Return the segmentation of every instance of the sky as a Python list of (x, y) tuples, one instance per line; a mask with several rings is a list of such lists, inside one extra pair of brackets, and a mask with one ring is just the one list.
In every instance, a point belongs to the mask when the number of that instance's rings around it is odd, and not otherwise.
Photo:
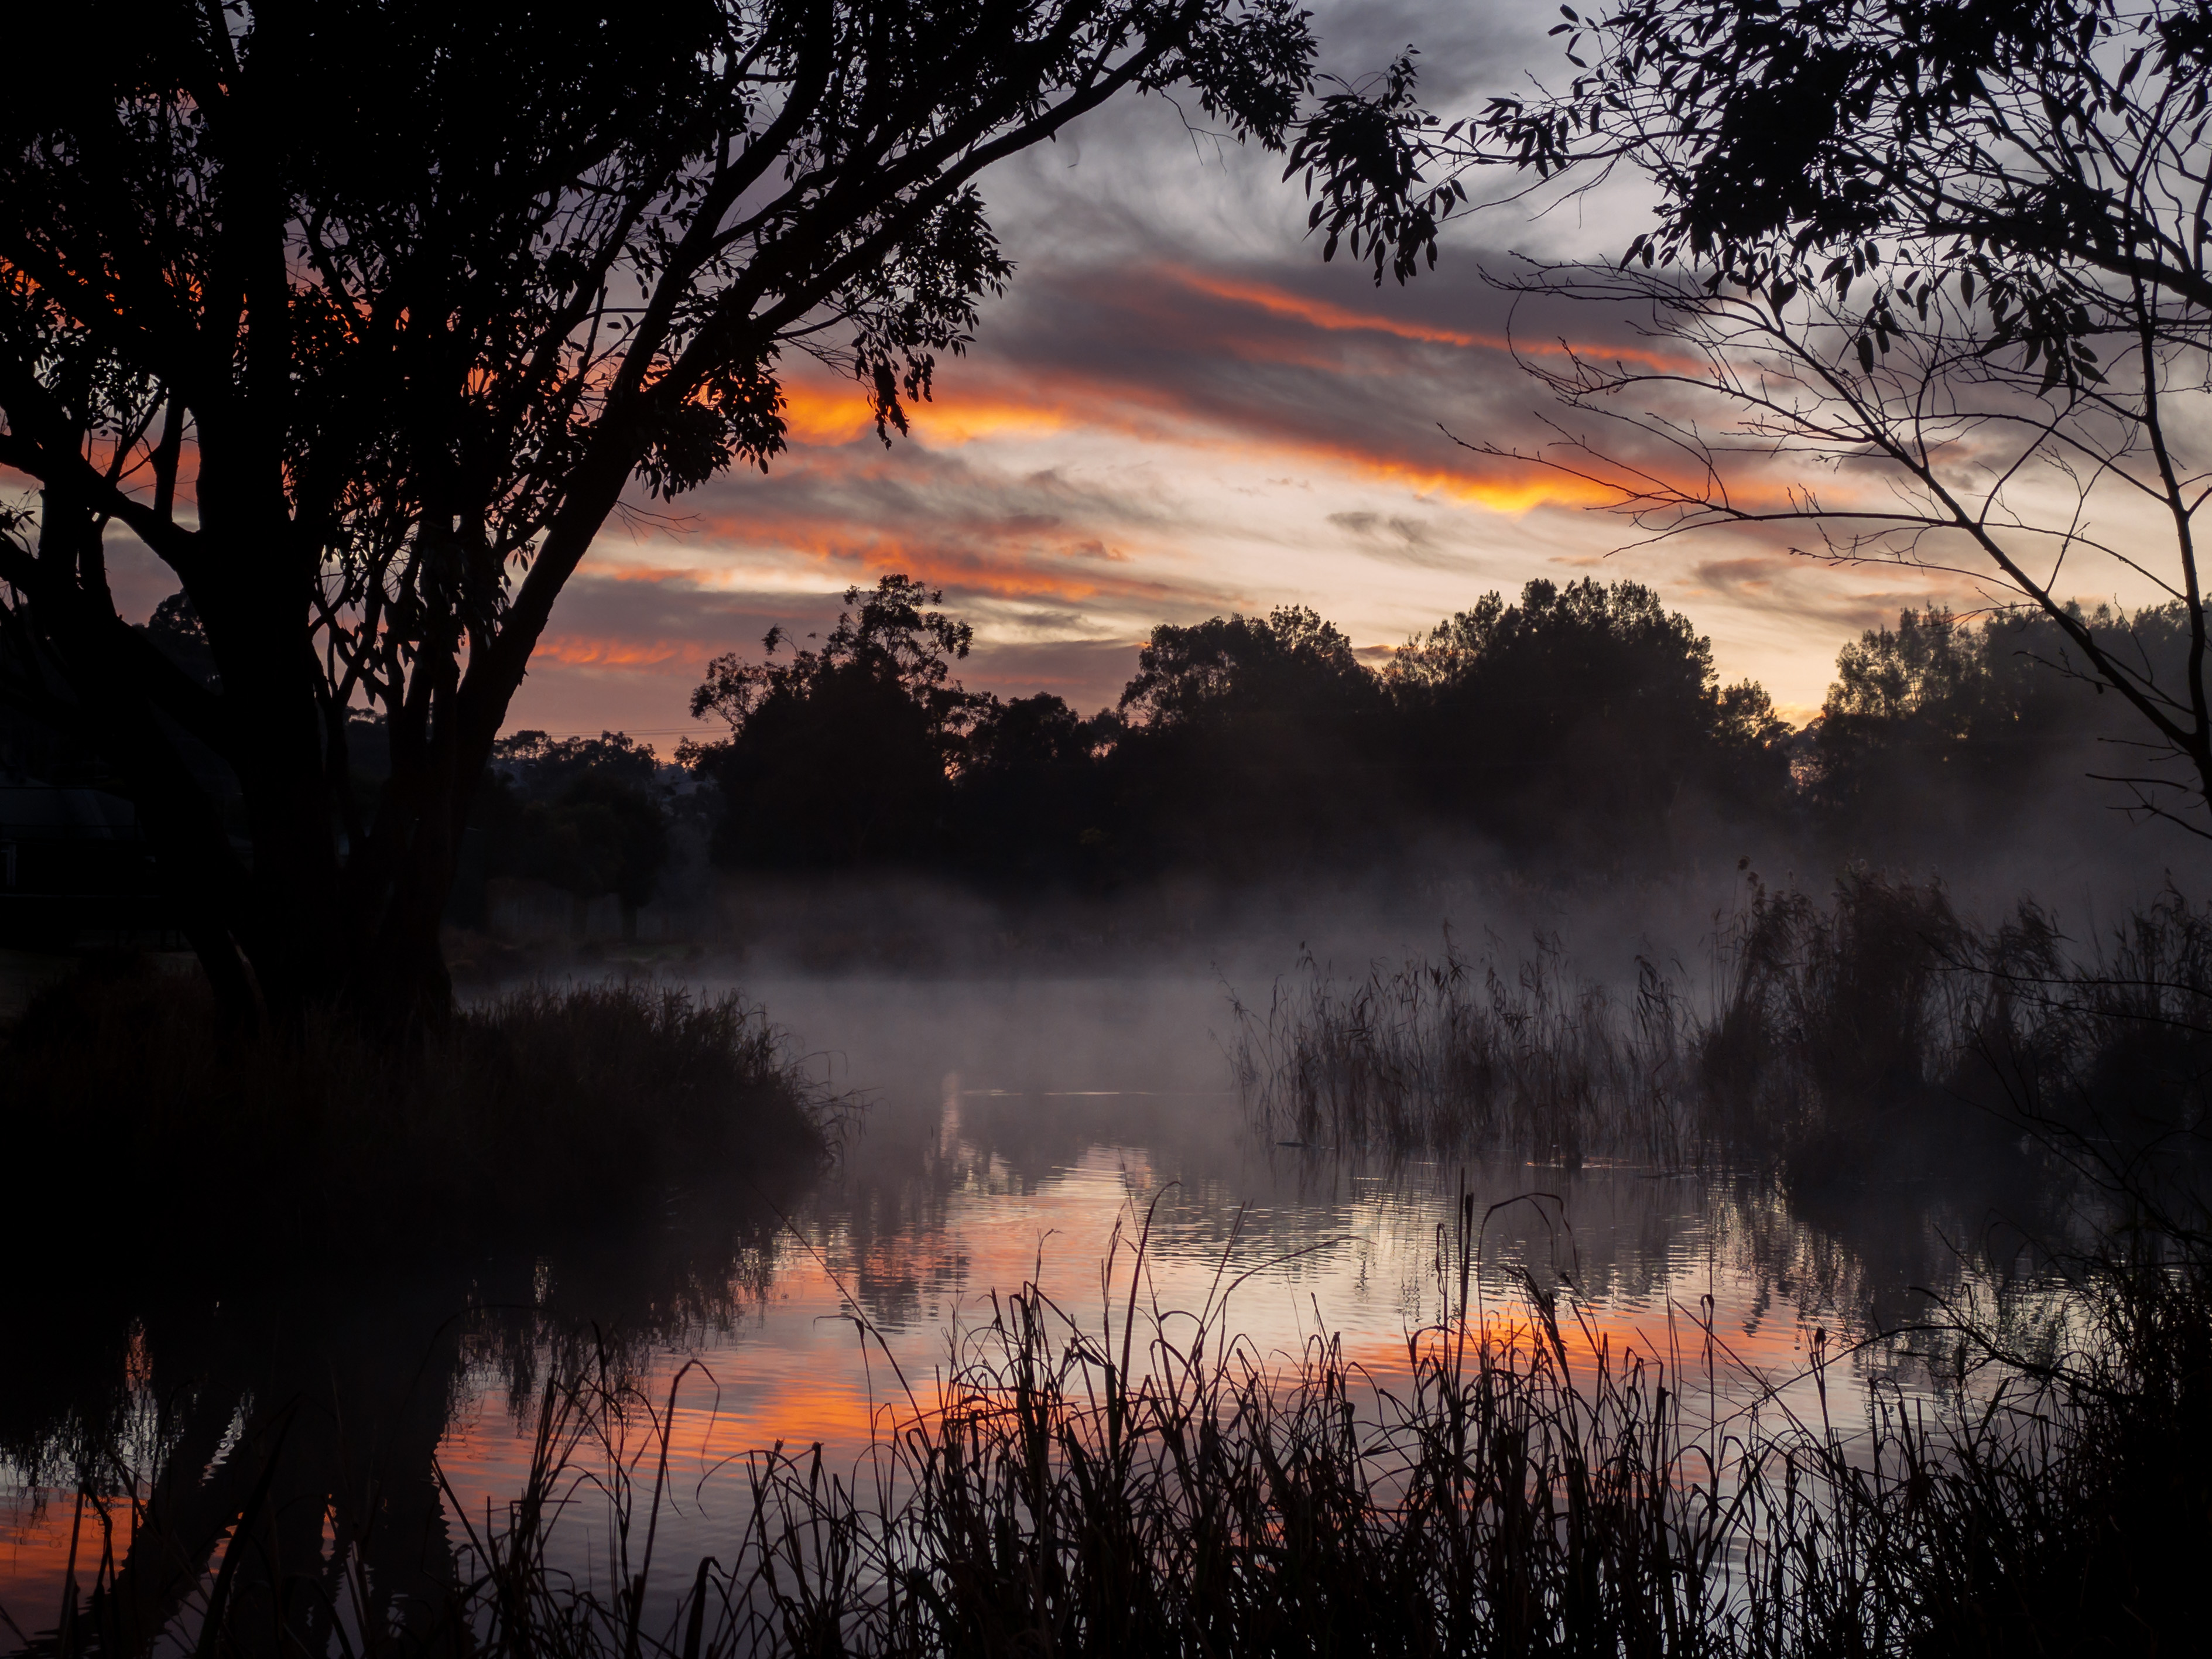
[[(1538, 215), (1498, 206), (1456, 224), (1437, 268), (1403, 288), (1345, 259), (1326, 264), (1280, 157), (1191, 131), (1168, 99), (1127, 98), (985, 177), (993, 222), (1018, 270), (1006, 295), (985, 304), (972, 350), (941, 366), (934, 400), (916, 408), (912, 434), (881, 443), (856, 384), (787, 359), (791, 447), (766, 474), (736, 471), (669, 504), (637, 498), (604, 533), (561, 599), (507, 725), (564, 733), (624, 730), (667, 751), (685, 733), (712, 734), (685, 707), (708, 659), (731, 649), (755, 654), (772, 623), (801, 635), (832, 624), (844, 589), (897, 572), (924, 579), (976, 630), (964, 684), (1010, 696), (1050, 690), (1086, 713), (1114, 702), (1153, 625), (1307, 605), (1342, 628), (1370, 660), (1494, 589), (1513, 597), (1530, 578), (1644, 581), (1711, 637), (1723, 679), (1757, 678), (1796, 720), (1816, 712), (1841, 645), (1909, 605), (1984, 603), (1971, 582), (1895, 568), (1845, 569), (1790, 554), (1785, 538), (1732, 531), (1622, 551), (1638, 533), (1570, 479), (1485, 459), (1454, 442), (1531, 443), (1559, 410), (1505, 342), (1635, 344), (1623, 321), (1579, 306), (1571, 315), (1518, 315), (1485, 276), (1521, 255), (1616, 258), (1641, 221), (1642, 204), (1616, 191)], [(1356, 79), (1417, 44), (1430, 106), (1449, 114), (1559, 63), (1553, 3), (1452, 7), (1427, 3), (1317, 6), (1323, 73)]]
[[(976, 631), (964, 683), (1008, 696), (1054, 690), (1085, 713), (1114, 702), (1153, 624), (1305, 604), (1340, 625), (1372, 659), (1494, 589), (1513, 596), (1529, 578), (1647, 581), (1711, 637), (1723, 678), (1756, 678), (1799, 720), (1817, 708), (1843, 641), (1933, 597), (1973, 601), (1961, 585), (1891, 569), (1844, 572), (1738, 533), (1616, 554), (1634, 531), (1560, 479), (1484, 460), (1448, 436), (1509, 442), (1536, 430), (1550, 400), (1504, 348), (1508, 326), (1538, 339), (1482, 275), (1509, 252), (1618, 254), (1636, 206), (1612, 199), (1537, 220), (1520, 208), (1492, 209), (1449, 235), (1438, 268), (1402, 288), (1345, 260), (1326, 264), (1279, 158), (1193, 133), (1165, 99), (1128, 99), (987, 176), (985, 195), (1016, 275), (1006, 298), (986, 304), (972, 350), (945, 366), (909, 437), (878, 441), (858, 387), (823, 371), (791, 374), (792, 447), (767, 474), (738, 473), (609, 529), (562, 599), (508, 723), (558, 732), (623, 729), (668, 747), (692, 726), (684, 705), (708, 658), (732, 648), (754, 653), (772, 623), (803, 634), (833, 623), (842, 590), (899, 572), (927, 580)], [(1409, 42), (1422, 48), (1425, 93), (1440, 109), (1555, 61), (1553, 6), (1334, 6), (1316, 12), (1325, 71), (1351, 77), (1376, 70)], [(1605, 318), (1565, 319), (1602, 334)]]

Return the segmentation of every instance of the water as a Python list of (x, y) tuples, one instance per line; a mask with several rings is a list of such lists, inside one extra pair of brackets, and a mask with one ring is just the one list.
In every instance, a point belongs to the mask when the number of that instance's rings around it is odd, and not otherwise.
[[(1144, 1308), (1197, 1310), (1227, 1294), (1230, 1324), (1256, 1356), (1287, 1356), (1329, 1331), (1382, 1382), (1405, 1367), (1405, 1336), (1443, 1310), (1450, 1223), (1463, 1182), (1483, 1219), (1477, 1296), (1508, 1316), (1536, 1288), (1562, 1292), (1593, 1340), (1663, 1359), (1705, 1394), (1705, 1415), (1759, 1408), (1856, 1421), (1872, 1385), (1923, 1386), (1908, 1347), (1851, 1341), (1910, 1319), (1923, 1287), (1956, 1282), (1962, 1215), (1925, 1171), (1793, 1205), (1751, 1176), (1515, 1163), (1382, 1164), (1261, 1139), (1227, 1090), (1227, 1004), (1218, 980), (1000, 982), (793, 981), (747, 987), (814, 1049), (810, 1064), (866, 1104), (841, 1167), (809, 1192), (769, 1194), (744, 1212), (612, 1232), (556, 1253), (411, 1262), (369, 1274), (298, 1282), (245, 1241), (214, 1236), (143, 1273), (24, 1291), (9, 1319), (20, 1350), (0, 1410), (0, 1644), (54, 1626), (69, 1574), (86, 1584), (104, 1547), (132, 1561), (130, 1504), (80, 1504), (73, 1469), (117, 1493), (141, 1485), (158, 1457), (220, 1468), (248, 1413), (292, 1400), (286, 1467), (340, 1471), (286, 1490), (298, 1550), (329, 1560), (339, 1538), (365, 1533), (395, 1589), (418, 1562), (437, 1563), (520, 1487), (531, 1455), (539, 1386), (556, 1346), (596, 1342), (674, 1418), (662, 1560), (727, 1553), (743, 1498), (732, 1460), (780, 1440), (854, 1470), (886, 1416), (927, 1399), (962, 1331), (989, 1319), (993, 1296), (1033, 1279), (1085, 1330), (1114, 1329), (1131, 1290), (1133, 1234), (1151, 1223), (1139, 1289)], [(560, 1545), (580, 1574), (605, 1573), (604, 1518), (585, 1502)], [(1811, 1353), (1845, 1352), (1816, 1382)], [(1114, 1280), (1101, 1274), (1118, 1227)]]

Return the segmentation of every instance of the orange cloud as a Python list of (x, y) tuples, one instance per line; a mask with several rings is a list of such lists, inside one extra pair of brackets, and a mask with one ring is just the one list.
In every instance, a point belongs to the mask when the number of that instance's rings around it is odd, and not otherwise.
[(1506, 336), (1448, 329), (1356, 311), (1328, 301), (1310, 299), (1265, 283), (1215, 276), (1179, 266), (1162, 266), (1161, 272), (1194, 292), (1255, 307), (1270, 314), (1291, 318), (1325, 331), (1380, 333), (1417, 342), (1446, 344), (1463, 349), (1515, 351), (1523, 356), (1576, 356), (1638, 362), (1668, 371), (1703, 367), (1692, 359), (1609, 343), (1518, 341)]
[(1072, 604), (1111, 598), (1157, 603), (1176, 595), (1176, 586), (1164, 580), (1137, 578), (1100, 568), (1130, 562), (1116, 556), (1102, 558), (1094, 537), (1080, 527), (1051, 536), (1038, 555), (995, 547), (997, 533), (993, 526), (947, 526), (941, 534), (974, 543), (977, 551), (962, 551), (879, 532), (865, 524), (759, 514), (718, 514), (699, 520), (699, 532), (709, 539), (758, 546), (764, 544), (830, 566), (846, 565), (876, 573), (900, 572), (927, 582), (1007, 599), (1051, 599)]
[[(1003, 434), (1026, 435), (1062, 430), (1079, 422), (1065, 403), (978, 396), (970, 386), (906, 405), (915, 435), (951, 447)], [(785, 383), (787, 433), (793, 442), (810, 447), (841, 447), (863, 438), (876, 441), (874, 415), (865, 395), (857, 388), (835, 390), (809, 380), (794, 380)]]
[(1511, 343), (1503, 337), (1450, 330), (1361, 313), (1330, 302), (1302, 297), (1265, 283), (1214, 276), (1184, 267), (1162, 266), (1161, 272), (1190, 290), (1257, 308), (1270, 314), (1289, 317), (1323, 330), (1383, 333), (1404, 339), (1475, 349), (1507, 349)]
[(1534, 467), (1517, 469), (1510, 476), (1486, 476), (1417, 467), (1353, 451), (1347, 459), (1361, 470), (1376, 477), (1406, 485), (1421, 494), (1440, 495), (1496, 512), (1518, 515), (1544, 506), (1599, 507), (1611, 504), (1619, 500), (1619, 494), (1589, 480)]
[[(1063, 374), (1042, 380), (1023, 380), (1018, 391), (974, 374), (913, 411), (916, 437), (926, 447), (955, 447), (992, 437), (1038, 437), (1070, 430), (1104, 431), (1147, 442), (1171, 441), (1180, 451), (1281, 457), (1285, 463), (1322, 464), (1400, 487), (1516, 516), (1546, 505), (1582, 507), (1612, 504), (1619, 495), (1595, 483), (1534, 466), (1486, 460), (1475, 469), (1422, 465), (1375, 445), (1282, 431), (1256, 431), (1228, 417), (1202, 415), (1179, 404), (1173, 395), (1096, 376)], [(858, 392), (841, 395), (799, 381), (788, 393), (803, 415), (793, 429), (797, 443), (836, 448), (873, 429)], [(757, 542), (763, 527), (758, 520), (724, 518), (716, 528)], [(872, 458), (856, 476), (872, 477), (877, 462)], [(1098, 590), (1085, 589), (1066, 597), (1090, 597)]]
[[(958, 385), (940, 390), (931, 399), (906, 405), (914, 436), (927, 444), (957, 447), (990, 437), (1042, 435), (1079, 427), (1101, 427), (1146, 438), (1164, 435), (1159, 421), (1137, 421), (1130, 411), (1139, 408), (1176, 413), (1172, 398), (1144, 397), (1127, 386), (1063, 380), (1061, 395), (1008, 394), (969, 374)], [(864, 438), (875, 444), (874, 416), (860, 390), (827, 387), (816, 380), (795, 380), (785, 383), (787, 434), (796, 446), (837, 448)]]
[(656, 585), (670, 581), (698, 583), (705, 574), (696, 567), (616, 563), (594, 561), (588, 566), (588, 574), (596, 579), (628, 583), (637, 582)]
[(675, 665), (691, 665), (704, 663), (713, 653), (705, 647), (690, 641), (632, 641), (569, 634), (539, 641), (532, 659), (549, 661), (565, 666), (634, 669)]
[[(1283, 437), (1267, 442), (1248, 432), (1212, 433), (1194, 429), (1187, 416), (1173, 439), (1182, 451), (1226, 452), (1246, 457), (1260, 451), (1291, 462), (1318, 463), (1515, 516), (1545, 505), (1589, 506), (1611, 502), (1616, 495), (1593, 483), (1530, 466), (1511, 476), (1415, 465), (1383, 450), (1354, 443)], [(1082, 427), (1153, 441), (1170, 435), (1158, 410), (1127, 398), (1127, 389), (1111, 384), (1063, 379), (1051, 398), (1006, 398), (979, 388), (947, 395), (917, 413), (917, 435), (952, 446), (993, 435), (1032, 436)], [(763, 526), (758, 519), (725, 515), (702, 524), (711, 531), (757, 541)], [(1089, 597), (1098, 589), (1086, 588), (1069, 597)]]
[(855, 386), (847, 386), (835, 391), (809, 379), (788, 378), (781, 384), (784, 396), (783, 415), (787, 438), (793, 442), (810, 446), (838, 446), (873, 433), (873, 417), (864, 393)]

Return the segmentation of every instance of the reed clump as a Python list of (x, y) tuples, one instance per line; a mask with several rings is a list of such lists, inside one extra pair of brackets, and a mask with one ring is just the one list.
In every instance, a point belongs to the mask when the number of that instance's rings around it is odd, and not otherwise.
[(2212, 1066), (2212, 913), (2170, 892), (2083, 949), (2031, 902), (1990, 930), (1958, 916), (1942, 888), (1849, 871), (1827, 900), (1753, 885), (1743, 908), (1716, 930), (1711, 986), (1703, 1007), (1647, 959), (1626, 1000), (1578, 975), (1553, 939), (1511, 970), (1470, 960), (1448, 936), (1442, 957), (1374, 964), (1363, 978), (1340, 982), (1308, 957), (1301, 980), (1276, 987), (1264, 1010), (1237, 1002), (1233, 1064), (1246, 1104), (1277, 1139), (1389, 1151), (1446, 1152), (1486, 1144), (1571, 1164), (1599, 1154), (1679, 1167), (1711, 1158), (1775, 1157), (1804, 1174), (1853, 1167), (1870, 1154), (1963, 1155), (2032, 1131), (2106, 1142), (2117, 1135), (2144, 1154), (2203, 1125)]
[(1308, 956), (1302, 984), (1276, 987), (1264, 1012), (1233, 1003), (1238, 1031), (1231, 1058), (1240, 1091), (1277, 1137), (1313, 1145), (1444, 1150), (1498, 1142), (1565, 1164), (1629, 1146), (1660, 1162), (1676, 1163), (1695, 1146), (1700, 1127), (1689, 1086), (1694, 1031), (1671, 984), (1649, 963), (1639, 963), (1638, 987), (1624, 1009), (1604, 986), (1577, 977), (1555, 940), (1546, 939), (1510, 973), (1472, 961), (1448, 934), (1442, 957), (1372, 968), (1364, 979), (1340, 985)]
[(644, 981), (527, 986), (458, 1011), (447, 1026), (401, 1047), (371, 1041), (338, 1018), (314, 1020), (299, 1034), (250, 1042), (224, 1039), (204, 981), (136, 958), (94, 965), (40, 993), (9, 1035), (0, 1067), (0, 1133), (53, 1200), (75, 1206), (94, 1196), (140, 1223), (227, 1213), (262, 1228), (387, 1246), (396, 1236), (427, 1243), (521, 1219), (585, 1219), (669, 1189), (823, 1156), (839, 1123), (838, 1103), (808, 1079), (785, 1036), (737, 992), (709, 996)]

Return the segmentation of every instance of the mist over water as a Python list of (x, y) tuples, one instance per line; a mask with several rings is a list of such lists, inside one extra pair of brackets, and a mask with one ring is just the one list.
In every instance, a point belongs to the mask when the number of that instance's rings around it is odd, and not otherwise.
[[(292, 1387), (321, 1428), (300, 1442), (381, 1468), (379, 1503), (441, 1552), (509, 1501), (526, 1480), (545, 1377), (594, 1347), (675, 1413), (663, 1547), (684, 1561), (723, 1549), (746, 1504), (734, 1461), (755, 1448), (822, 1444), (832, 1466), (866, 1477), (870, 1438), (933, 1395), (963, 1333), (989, 1322), (996, 1298), (1032, 1280), (1084, 1330), (1107, 1334), (1132, 1285), (1131, 1238), (1149, 1222), (1140, 1299), (1164, 1310), (1205, 1309), (1231, 1285), (1225, 1328), (1267, 1363), (1287, 1363), (1324, 1333), (1384, 1382), (1407, 1368), (1406, 1337), (1446, 1311), (1448, 1236), (1463, 1187), (1482, 1218), (1476, 1293), (1488, 1312), (1524, 1319), (1531, 1293), (1558, 1293), (1579, 1311), (1586, 1339), (1659, 1358), (1699, 1383), (1707, 1417), (1758, 1407), (1855, 1420), (1874, 1383), (1924, 1389), (1929, 1370), (1905, 1343), (1851, 1344), (1911, 1321), (1925, 1287), (1954, 1287), (1990, 1267), (1975, 1220), (1946, 1207), (1942, 1171), (1898, 1169), (1802, 1206), (1757, 1171), (1534, 1164), (1522, 1157), (1394, 1158), (1382, 1149), (1279, 1145), (1252, 1120), (1233, 1087), (1231, 988), (1286, 959), (1278, 927), (1292, 921), (1326, 950), (1385, 949), (1391, 926), (1358, 930), (1346, 905), (1334, 944), (1304, 918), (1254, 915), (1237, 954), (1210, 972), (1188, 956), (1153, 972), (748, 977), (744, 987), (797, 1036), (816, 1075), (851, 1098), (841, 1159), (811, 1189), (769, 1200), (723, 1229), (583, 1240), (534, 1259), (421, 1264), (392, 1275), (307, 1277), (243, 1308), (194, 1300), (188, 1286), (95, 1297), (109, 1323), (69, 1387), (7, 1401), (0, 1603), (24, 1632), (51, 1625), (75, 1546), (80, 1583), (92, 1548), (72, 1470), (95, 1454), (145, 1482), (159, 1461), (214, 1453), (247, 1402)], [(587, 1577), (607, 1571), (589, 1492), (556, 1546), (562, 1566)], [(118, 1553), (130, 1542), (129, 1504), (110, 1501)], [(303, 1469), (295, 1502), (322, 1509), (321, 1486)], [(1814, 1341), (1826, 1340), (1825, 1396), (1808, 1361)]]

